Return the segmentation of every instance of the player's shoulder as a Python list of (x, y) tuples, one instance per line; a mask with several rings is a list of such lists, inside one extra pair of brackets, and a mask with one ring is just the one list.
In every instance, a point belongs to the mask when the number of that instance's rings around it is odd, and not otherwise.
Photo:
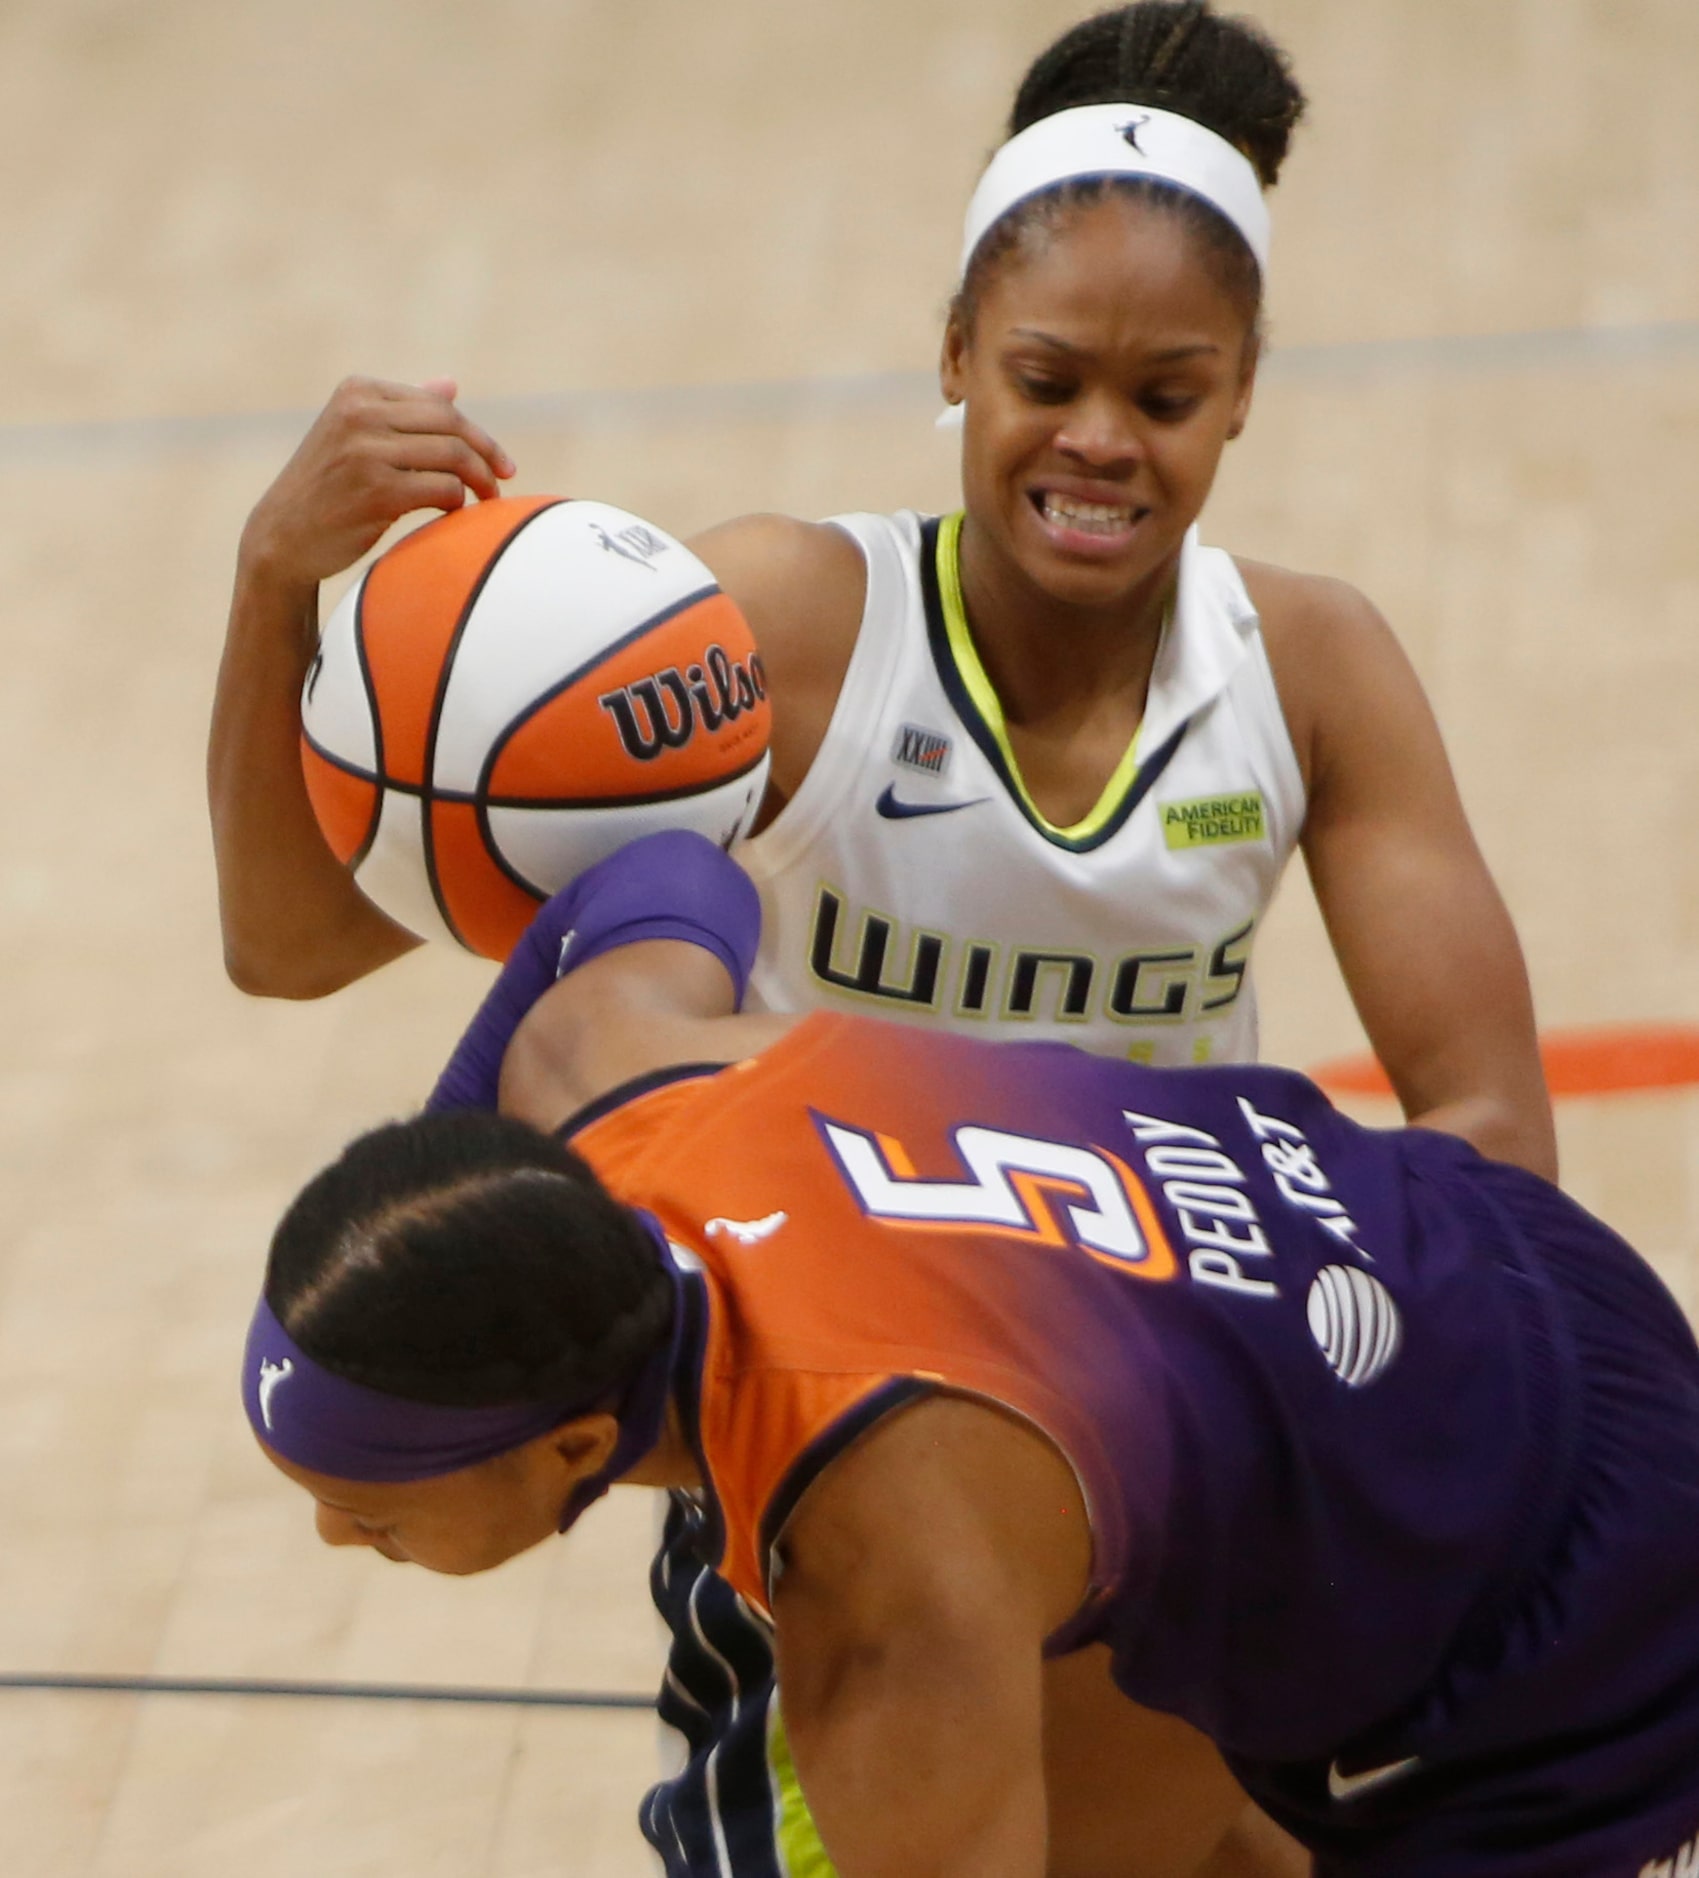
[(830, 524), (806, 522), (778, 514), (753, 514), (720, 525), (693, 539), (690, 545), (747, 618), (758, 646), (773, 703), (770, 789), (779, 801), (795, 793), (821, 745), (855, 646), (865, 604), (867, 576), (860, 548), (850, 534)]
[(1371, 600), (1349, 581), (1236, 557), (1235, 562), (1258, 615), (1270, 666), (1295, 745), (1302, 751), (1308, 733), (1367, 693), (1379, 693), (1388, 674), (1408, 672), (1407, 662), (1388, 621)]
[(1352, 643), (1388, 633), (1387, 621), (1370, 599), (1351, 583), (1337, 577), (1298, 571), (1237, 556), (1233, 558), (1260, 620), (1271, 658), (1301, 658), (1346, 648)]
[(745, 614), (765, 650), (805, 632), (811, 639), (843, 633), (852, 638), (861, 616), (867, 578), (861, 552), (851, 535), (829, 523), (811, 522), (775, 513), (755, 513), (722, 523), (692, 538), (689, 545)]

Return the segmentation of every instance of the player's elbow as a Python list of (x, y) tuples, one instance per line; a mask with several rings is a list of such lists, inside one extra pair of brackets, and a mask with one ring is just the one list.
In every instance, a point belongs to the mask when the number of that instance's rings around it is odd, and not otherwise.
[(1559, 1172), (1555, 1123), (1550, 1099), (1537, 1053), (1524, 1062), (1506, 1068), (1493, 1086), (1479, 1092), (1472, 1103), (1470, 1139), (1487, 1157), (1519, 1167), (1555, 1183)]
[(1489, 1159), (1517, 1166), (1555, 1183), (1559, 1173), (1555, 1126), (1543, 1084), (1525, 1094), (1485, 1092), (1427, 1107), (1414, 1108), (1408, 1115), (1409, 1125), (1432, 1128), (1460, 1136)]
[(228, 980), (239, 992), (254, 998), (308, 1001), (328, 996), (354, 980), (360, 974), (314, 948), (292, 948), (226, 927), (223, 934), (223, 963)]
[(1555, 1184), (1560, 1176), (1555, 1127), (1548, 1105), (1505, 1104), (1488, 1112), (1477, 1132), (1475, 1145), (1490, 1158), (1523, 1168)]
[(343, 981), (326, 980), (314, 974), (277, 966), (275, 962), (227, 945), (224, 952), (225, 971), (230, 983), (244, 995), (256, 998), (307, 1001), (325, 996), (340, 988)]

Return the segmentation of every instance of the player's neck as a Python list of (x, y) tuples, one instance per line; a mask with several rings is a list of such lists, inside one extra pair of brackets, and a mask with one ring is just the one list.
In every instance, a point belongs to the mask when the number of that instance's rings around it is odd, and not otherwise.
[(676, 1399), (669, 1400), (662, 1432), (654, 1447), (633, 1467), (620, 1477), (620, 1483), (662, 1488), (699, 1489), (703, 1483), (696, 1456), (684, 1434)]
[(1104, 607), (1078, 606), (1046, 593), (1012, 569), (987, 568), (964, 552), (961, 573), (964, 606), (977, 653), (1010, 724), (1035, 724), (1120, 695), (1136, 720), (1143, 708), (1177, 573), (1177, 558), (1161, 565), (1131, 593)]

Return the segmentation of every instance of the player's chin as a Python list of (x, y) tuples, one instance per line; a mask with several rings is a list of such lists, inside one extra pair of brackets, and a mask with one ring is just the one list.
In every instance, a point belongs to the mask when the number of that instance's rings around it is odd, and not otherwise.
[(413, 1561), (438, 1574), (459, 1577), (469, 1577), (495, 1570), (541, 1543), (544, 1537), (555, 1537), (553, 1527), (547, 1534), (518, 1541), (507, 1541), (455, 1559), (435, 1562), (421, 1559)]
[(504, 1562), (507, 1555), (499, 1558), (468, 1560), (436, 1560), (414, 1557), (396, 1558), (392, 1555), (385, 1554), (397, 1563), (415, 1566), (436, 1575), (468, 1577), (487, 1571)]
[(413, 1552), (394, 1551), (375, 1545), (372, 1550), (388, 1562), (429, 1572), (434, 1575), (465, 1577), (489, 1570), (501, 1563), (512, 1554), (505, 1552), (495, 1555), (485, 1552), (470, 1552), (448, 1555)]
[(1129, 548), (1124, 554), (1083, 560), (1064, 555), (1047, 555), (1027, 565), (1035, 585), (1057, 603), (1086, 610), (1099, 611), (1135, 601), (1143, 585), (1149, 580), (1158, 558)]

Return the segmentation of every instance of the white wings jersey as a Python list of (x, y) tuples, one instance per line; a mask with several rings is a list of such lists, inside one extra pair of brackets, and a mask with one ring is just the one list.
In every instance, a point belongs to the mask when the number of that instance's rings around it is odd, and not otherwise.
[(1047, 824), (1028, 798), (1010, 751), (1000, 707), (970, 639), (958, 581), (959, 516), (930, 520), (908, 513), (833, 518), (863, 549), (868, 588), (860, 632), (827, 734), (802, 785), (769, 828), (738, 851), (761, 891), (765, 925), (748, 1008), (858, 1010), (999, 1039), (1060, 1039), (1105, 1053), (1168, 1064), (1253, 1058), (1258, 1038), (1249, 963), (1253, 937), (1302, 825), (1305, 793), (1253, 608), (1231, 557), (1186, 537), (1173, 611), (1160, 642), (1140, 731), (1089, 817), (1067, 830)]

